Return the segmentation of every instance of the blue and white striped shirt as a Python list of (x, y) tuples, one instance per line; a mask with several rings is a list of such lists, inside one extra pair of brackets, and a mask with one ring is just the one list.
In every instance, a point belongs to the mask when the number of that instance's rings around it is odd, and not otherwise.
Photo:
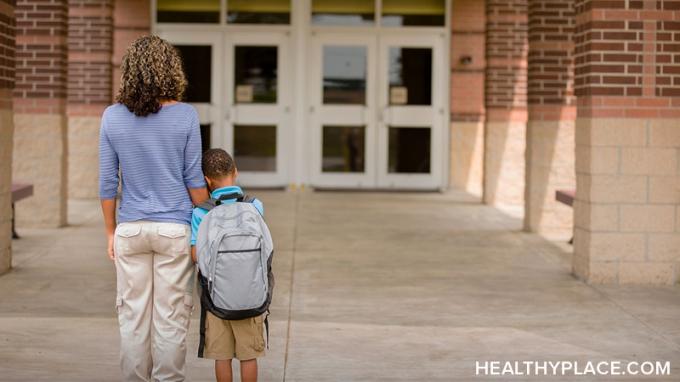
[(205, 184), (201, 168), (201, 142), (199, 122), (196, 110), (187, 103), (177, 103), (163, 106), (159, 112), (143, 117), (134, 116), (123, 104), (110, 105), (103, 113), (100, 132), (99, 155), (100, 164), (99, 185), (100, 199), (112, 199), (116, 197), (119, 183), (119, 169), (122, 177), (122, 195), (118, 215), (118, 222), (126, 222), (142, 220), (191, 224), (192, 204), (187, 188), (203, 188)]

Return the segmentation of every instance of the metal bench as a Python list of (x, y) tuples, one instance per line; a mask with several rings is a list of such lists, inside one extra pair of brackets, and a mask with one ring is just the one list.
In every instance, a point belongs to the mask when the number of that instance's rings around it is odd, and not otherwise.
[[(555, 196), (555, 200), (568, 206), (573, 207), (574, 200), (575, 196), (575, 190), (556, 190)], [(573, 244), (573, 237), (569, 240), (569, 244)]]
[(12, 196), (11, 200), (12, 204), (12, 235), (13, 239), (20, 239), (15, 229), (15, 202), (16, 202), (29, 197), (33, 195), (33, 184), (27, 184), (13, 183), (11, 186), (11, 190)]

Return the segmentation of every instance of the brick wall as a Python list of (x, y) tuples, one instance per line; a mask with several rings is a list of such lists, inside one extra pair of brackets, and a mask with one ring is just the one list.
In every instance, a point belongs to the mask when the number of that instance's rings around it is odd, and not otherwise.
[[(14, 12), (15, 0), (0, 0), (0, 89), (10, 89), (14, 88), (15, 66), (14, 62), (15, 58), (15, 25)], [(0, 108), (8, 108), (12, 105), (7, 98), (7, 94), (1, 94), (5, 98), (0, 98)]]
[[(528, 103), (532, 106), (542, 105), (549, 106), (573, 106), (575, 101), (573, 90), (574, 71), (573, 64), (573, 44), (572, 39), (574, 27), (574, 12), (572, 0), (540, 0), (530, 1), (529, 10), (529, 32), (528, 39), (529, 43), (528, 64)], [(531, 117), (541, 117), (539, 114)]]
[(483, 184), (483, 201), (488, 204), (522, 206), (524, 201), (525, 160), (527, 107), (527, 54), (528, 46), (527, 37), (528, 27), (527, 0), (486, 0), (486, 34), (485, 47), (486, 53), (485, 93), (484, 169)]
[[(113, 8), (112, 0), (69, 0), (68, 39), (69, 62), (68, 73), (68, 93), (69, 115), (76, 111), (71, 106), (91, 105), (100, 106), (111, 104), (111, 56), (112, 52)], [(101, 114), (101, 110), (95, 110), (95, 115)]]
[(525, 211), (525, 229), (563, 237), (571, 237), (573, 221), (572, 209), (555, 201), (555, 192), (559, 189), (575, 189), (574, 156), (574, 139), (575, 101), (573, 86), (574, 75), (573, 52), (574, 9), (572, 0), (529, 0), (528, 15), (529, 19), (528, 88), (528, 111), (526, 165)]
[(7, 271), (11, 266), (11, 193), (13, 141), (14, 127), (12, 117), (12, 89), (14, 85), (15, 47), (15, 21), (14, 14), (15, 0), (0, 0), (0, 273)]
[(484, 112), (485, 43), (485, 2), (477, 0), (461, 0), (452, 2), (451, 19), (451, 84), (450, 89), (451, 135), (451, 164), (450, 183), (452, 187), (464, 190), (476, 195), (481, 195), (482, 191)]
[(67, 88), (67, 0), (18, 0), (16, 10), (16, 86), (13, 93), (14, 127), (13, 179), (34, 184), (34, 196), (17, 204), (17, 220), (19, 227), (27, 225), (49, 227), (57, 227), (66, 224), (67, 195), (66, 184), (66, 153), (67, 149), (65, 112)]
[(504, 110), (525, 109), (527, 100), (527, 51), (528, 15), (527, 0), (486, 0), (486, 54), (487, 66), (486, 70), (485, 103), (487, 109), (497, 109)]
[(581, 0), (576, 2), (577, 17), (576, 62), (576, 92), (578, 99), (576, 146), (577, 193), (575, 207), (575, 239), (574, 272), (579, 276), (596, 283), (611, 283), (674, 284), (680, 277), (680, 110), (680, 83), (675, 79), (680, 56), (680, 0), (609, 1)]
[(16, 86), (14, 90), (15, 104), (15, 111), (19, 113), (59, 113), (63, 111), (66, 95), (67, 63), (67, 47), (66, 43), (67, 29), (67, 5), (65, 0), (18, 0), (16, 10), (17, 44), (16, 59)]
[(69, 0), (68, 35), (68, 139), (69, 143), (68, 152), (68, 189), (70, 198), (96, 198), (98, 194), (98, 144), (100, 118), (105, 107), (112, 102), (112, 71), (111, 60), (113, 45), (113, 0)]

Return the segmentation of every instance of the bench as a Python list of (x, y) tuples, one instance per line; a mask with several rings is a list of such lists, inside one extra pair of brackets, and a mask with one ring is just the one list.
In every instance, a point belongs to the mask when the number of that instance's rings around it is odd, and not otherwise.
[[(556, 190), (555, 196), (555, 200), (568, 206), (573, 207), (574, 200), (575, 196), (575, 190)], [(569, 240), (569, 244), (573, 244), (573, 237)]]
[(11, 196), (12, 210), (12, 239), (20, 239), (15, 229), (15, 202), (16, 202), (29, 197), (33, 195), (33, 185), (29, 184), (13, 183), (11, 186), (11, 190), (12, 198)]

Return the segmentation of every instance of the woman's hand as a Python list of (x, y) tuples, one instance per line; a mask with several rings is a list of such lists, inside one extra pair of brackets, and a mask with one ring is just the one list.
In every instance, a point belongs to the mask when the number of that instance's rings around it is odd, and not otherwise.
[(115, 260), (114, 245), (114, 235), (107, 235), (108, 237), (108, 243), (107, 252), (110, 259), (110, 260), (114, 261)]
[(116, 225), (116, 217), (115, 213), (116, 207), (116, 199), (102, 199), (101, 204), (108, 241), (107, 250), (108, 257), (112, 260), (115, 260), (114, 245), (113, 247)]

